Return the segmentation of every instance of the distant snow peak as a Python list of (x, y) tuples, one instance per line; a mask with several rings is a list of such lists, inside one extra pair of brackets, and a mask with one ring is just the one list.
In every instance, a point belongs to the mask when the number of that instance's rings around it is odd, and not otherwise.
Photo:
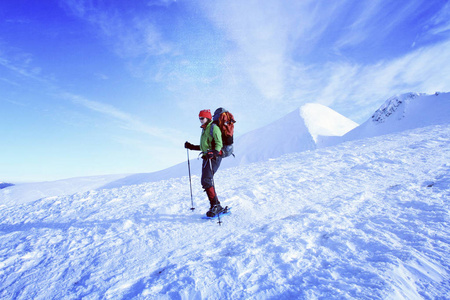
[(357, 123), (347, 118), (328, 107), (317, 103), (308, 103), (300, 107), (300, 114), (304, 121), (311, 135), (317, 144), (319, 136), (341, 136), (358, 126)]
[(401, 105), (403, 108), (403, 114), (398, 116), (400, 120), (405, 117), (405, 113), (406, 105), (413, 99), (427, 94), (423, 93), (405, 93), (407, 94), (397, 95), (388, 99), (372, 116), (372, 121), (376, 123), (384, 123), (388, 117), (395, 113)]
[(450, 122), (450, 93), (442, 93), (438, 92), (434, 94), (418, 93), (407, 93), (390, 98), (364, 123), (343, 136), (343, 141), (359, 139), (381, 135), (433, 125), (446, 124)]
[(343, 135), (357, 126), (358, 124), (352, 121), (333, 110), (323, 105), (315, 103), (308, 103), (295, 110), (281, 118), (263, 127), (248, 133), (235, 140), (235, 149), (236, 159), (224, 161), (221, 168), (268, 160), (289, 153), (313, 150), (324, 145), (325, 141), (329, 138)]

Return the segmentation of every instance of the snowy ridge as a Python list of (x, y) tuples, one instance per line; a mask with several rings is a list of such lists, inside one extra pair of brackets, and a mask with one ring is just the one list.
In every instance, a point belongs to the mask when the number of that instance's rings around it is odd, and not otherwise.
[(341, 144), (333, 147), (285, 155), (280, 158), (217, 172), (216, 185), (222, 204), (233, 206), (233, 214), (224, 219), (220, 228), (215, 221), (200, 220), (208, 205), (204, 193), (198, 184), (193, 186), (196, 211), (190, 212), (189, 180), (185, 177), (132, 186), (79, 193), (70, 196), (52, 197), (21, 205), (0, 208), (0, 298), (5, 299), (297, 299), (331, 298), (336, 299), (445, 299), (450, 293), (450, 230), (449, 226), (450, 166), (450, 123)]
[(298, 152), (315, 149), (316, 145), (312, 136), (304, 120), (301, 116), (301, 111), (298, 109), (280, 119), (266, 126), (243, 135), (237, 139), (235, 149), (236, 159), (230, 160), (224, 160), (224, 165), (229, 164), (230, 166), (240, 165), (267, 160), (271, 158), (275, 158), (287, 153)]
[(347, 118), (333, 110), (323, 105), (315, 103), (309, 103), (304, 105), (300, 109), (300, 114), (304, 121), (317, 146), (318, 147), (322, 146), (320, 141), (330, 137), (342, 136), (351, 130), (357, 127), (357, 123)]
[[(412, 93), (408, 93), (402, 95), (393, 97), (388, 99), (372, 116), (372, 121), (375, 122), (382, 123), (391, 115), (405, 102), (406, 104), (413, 99), (417, 97), (426, 95), (427, 94)], [(403, 105), (403, 112), (399, 116), (399, 120), (405, 117), (406, 110), (405, 112), (406, 105)]]
[(285, 154), (316, 149), (319, 145), (318, 140), (322, 139), (326, 136), (341, 136), (357, 126), (358, 124), (341, 115), (333, 110), (320, 104), (310, 103), (304, 105), (280, 119), (266, 126), (251, 132), (240, 137), (236, 142), (236, 160), (228, 160), (224, 161), (224, 166), (234, 166), (241, 165), (253, 162), (265, 161), (272, 158), (276, 158)]
[(450, 93), (438, 93), (431, 95), (420, 93), (409, 93), (397, 96), (388, 99), (373, 115), (373, 116), (364, 123), (344, 135), (338, 142), (346, 141), (387, 134), (395, 132), (438, 124), (450, 123)]

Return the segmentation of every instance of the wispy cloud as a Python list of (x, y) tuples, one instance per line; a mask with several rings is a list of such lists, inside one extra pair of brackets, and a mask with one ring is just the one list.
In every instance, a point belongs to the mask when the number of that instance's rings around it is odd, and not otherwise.
[(430, 24), (428, 26), (429, 30), (428, 31), (429, 34), (434, 35), (445, 34), (450, 37), (450, 2), (447, 2), (442, 8), (436, 16), (430, 20)]
[(180, 143), (180, 137), (182, 133), (176, 130), (169, 128), (163, 128), (150, 126), (141, 121), (135, 116), (126, 112), (124, 112), (111, 105), (95, 101), (89, 100), (81, 96), (68, 93), (62, 93), (61, 97), (71, 101), (75, 104), (80, 105), (90, 110), (111, 118), (119, 122), (121, 127), (124, 129), (145, 134), (158, 139), (172, 143), (175, 145)]
[[(47, 93), (62, 99), (70, 100), (70, 102), (83, 107), (119, 122), (119, 126), (124, 129), (140, 133), (145, 134), (159, 140), (159, 142), (164, 141), (173, 144), (179, 144), (182, 139), (183, 134), (178, 131), (168, 128), (150, 126), (141, 121), (135, 116), (129, 113), (120, 110), (109, 104), (93, 101), (66, 91), (58, 86), (51, 80), (47, 78), (40, 68), (33, 63), (32, 56), (16, 50), (15, 55), (9, 55), (17, 58), (13, 60), (0, 54), (0, 66), (8, 69), (19, 78), (24, 78), (28, 79), (29, 84), (34, 82), (39, 84), (41, 91), (43, 90)], [(7, 79), (1, 79), (4, 81), (15, 85), (16, 87), (20, 85)], [(15, 102), (8, 100), (10, 102), (15, 104), (20, 102)]]
[(148, 6), (160, 6), (167, 7), (173, 3), (175, 3), (178, 1), (176, 0), (149, 0), (147, 3)]
[(420, 92), (433, 93), (437, 91), (450, 91), (450, 41), (420, 49), (398, 58), (369, 65), (363, 65), (354, 63), (340, 62), (328, 65), (324, 68), (312, 71), (320, 74), (314, 76), (319, 79), (311, 84), (310, 88), (315, 86), (317, 91), (314, 100), (323, 104), (334, 107), (348, 116), (359, 122), (364, 121), (369, 114), (380, 105), (381, 101), (395, 94), (409, 92)]
[(110, 77), (102, 73), (98, 73), (98, 72), (94, 74), (95, 77), (102, 80), (108, 80), (109, 78)]
[(233, 61), (236, 65), (241, 66), (238, 71), (246, 73), (264, 97), (271, 99), (277, 99), (282, 95), (284, 87), (285, 64), (287, 57), (291, 34), (296, 35), (296, 31), (293, 27), (293, 15), (287, 12), (291, 9), (296, 10), (297, 3), (290, 3), (272, 2), (268, 5), (262, 5), (257, 1), (247, 1), (233, 2), (218, 0), (220, 1), (205, 1), (200, 4), (213, 23), (225, 33), (228, 39), (234, 42), (236, 46), (232, 53)]
[[(359, 14), (353, 17), (352, 21), (346, 20), (348, 13), (359, 3), (351, 0), (335, 2), (323, 1), (272, 1), (263, 3), (254, 0), (246, 1), (233, 1), (220, 0), (216, 1), (200, 1), (201, 7), (216, 26), (223, 31), (228, 39), (234, 43), (235, 48), (230, 48), (232, 60), (228, 62), (240, 73), (247, 74), (251, 81), (256, 87), (264, 98), (276, 101), (280, 101), (288, 96), (290, 85), (286, 83), (292, 80), (289, 78), (292, 64), (308, 63), (308, 58), (324, 54), (324, 50), (320, 47), (332, 47), (333, 43), (323, 44), (323, 40), (327, 39), (336, 40), (334, 46), (335, 50), (347, 45), (355, 45), (370, 38), (371, 30), (377, 29), (373, 19), (376, 14), (383, 10), (382, 0), (372, 1), (367, 5), (359, 5)], [(334, 27), (343, 25), (341, 23), (348, 24), (348, 28), (335, 32)]]
[(14, 57), (12, 60), (11, 55), (4, 54), (0, 51), (0, 66), (4, 67), (4, 68), (8, 69), (14, 73), (24, 77), (30, 78), (39, 81), (47, 81), (47, 79), (43, 78), (41, 72), (41, 68), (32, 65), (32, 55), (24, 52), (17, 51), (14, 53)]
[[(346, 0), (337, 2), (321, 1), (272, 1), (261, 3), (261, 1), (200, 1), (200, 6), (215, 26), (221, 30), (234, 46), (229, 49), (227, 62), (235, 76), (229, 76), (244, 82), (244, 73), (260, 94), (257, 105), (266, 101), (289, 109), (308, 101), (316, 101), (339, 109), (358, 121), (362, 121), (365, 115), (383, 100), (395, 93), (412, 91), (427, 92), (450, 89), (448, 64), (450, 66), (449, 43), (443, 42), (423, 48), (407, 48), (392, 55), (386, 50), (384, 59), (367, 63), (344, 55), (345, 48), (351, 47), (360, 52), (375, 42), (381, 47), (382, 43), (389, 44), (393, 33), (419, 15), (425, 1), (411, 1), (407, 3), (394, 3), (383, 0), (363, 1)], [(449, 25), (447, 4), (435, 19), (432, 32), (439, 33), (445, 32)]]
[[(130, 13), (132, 17), (126, 12), (122, 10), (113, 3), (105, 2), (105, 3), (82, 0), (64, 0), (64, 6), (73, 14), (91, 24), (105, 39), (108, 44), (112, 45), (117, 54), (125, 58), (141, 56), (156, 55), (162, 55), (171, 52), (173, 45), (164, 38), (159, 28), (153, 20), (148, 14), (143, 14), (140, 10), (135, 10)], [(169, 5), (171, 1), (150, 1), (147, 6), (165, 6)], [(127, 6), (131, 11), (135, 4), (131, 3)]]
[[(373, 24), (374, 18), (377, 14), (380, 14), (383, 8), (382, 4), (384, 0), (374, 0), (364, 5), (355, 3), (351, 3), (353, 13), (346, 22), (350, 23), (342, 29), (342, 35), (337, 37), (338, 39), (334, 46), (338, 51), (342, 48), (348, 46), (356, 46), (370, 37), (370, 33), (377, 27)], [(342, 5), (341, 7), (346, 10), (348, 15), (348, 5)]]

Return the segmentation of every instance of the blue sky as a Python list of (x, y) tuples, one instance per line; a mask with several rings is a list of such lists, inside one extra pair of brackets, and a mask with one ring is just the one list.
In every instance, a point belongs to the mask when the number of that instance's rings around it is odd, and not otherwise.
[(197, 142), (200, 134), (198, 110), (224, 106), (233, 112), (237, 120), (236, 136), (270, 123), (306, 103), (315, 102), (326, 105), (361, 124), (388, 98), (398, 93), (450, 91), (450, 1), (425, 0), (421, 1), (356, 0), (342, 1), (254, 1), (210, 0), (106, 1), (70, 0), (51, 1), (6, 0), (0, 3), (0, 181), (37, 181), (103, 174), (149, 172), (165, 168), (186, 159), (185, 141)]

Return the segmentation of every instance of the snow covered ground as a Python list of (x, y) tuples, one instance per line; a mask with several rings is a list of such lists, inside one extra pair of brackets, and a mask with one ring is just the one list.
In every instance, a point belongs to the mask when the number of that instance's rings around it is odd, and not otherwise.
[(11, 186), (0, 190), (0, 207), (25, 203), (39, 199), (53, 196), (70, 195), (79, 192), (84, 192), (100, 188), (105, 185), (129, 176), (127, 173), (123, 175), (113, 175), (95, 176), (72, 178), (54, 181), (27, 183), (23, 183)]
[(116, 188), (90, 191), (66, 196), (44, 198), (33, 202), (0, 206), (0, 299), (325, 299), (448, 299), (450, 292), (450, 124), (446, 123), (367, 139), (351, 141), (332, 147), (285, 155), (276, 159), (218, 171), (215, 182), (222, 203), (232, 207), (232, 214), (223, 218), (222, 227), (213, 221), (199, 219), (207, 209), (207, 200), (201, 189), (198, 176), (193, 177), (193, 191), (196, 210), (191, 212), (188, 177)]

